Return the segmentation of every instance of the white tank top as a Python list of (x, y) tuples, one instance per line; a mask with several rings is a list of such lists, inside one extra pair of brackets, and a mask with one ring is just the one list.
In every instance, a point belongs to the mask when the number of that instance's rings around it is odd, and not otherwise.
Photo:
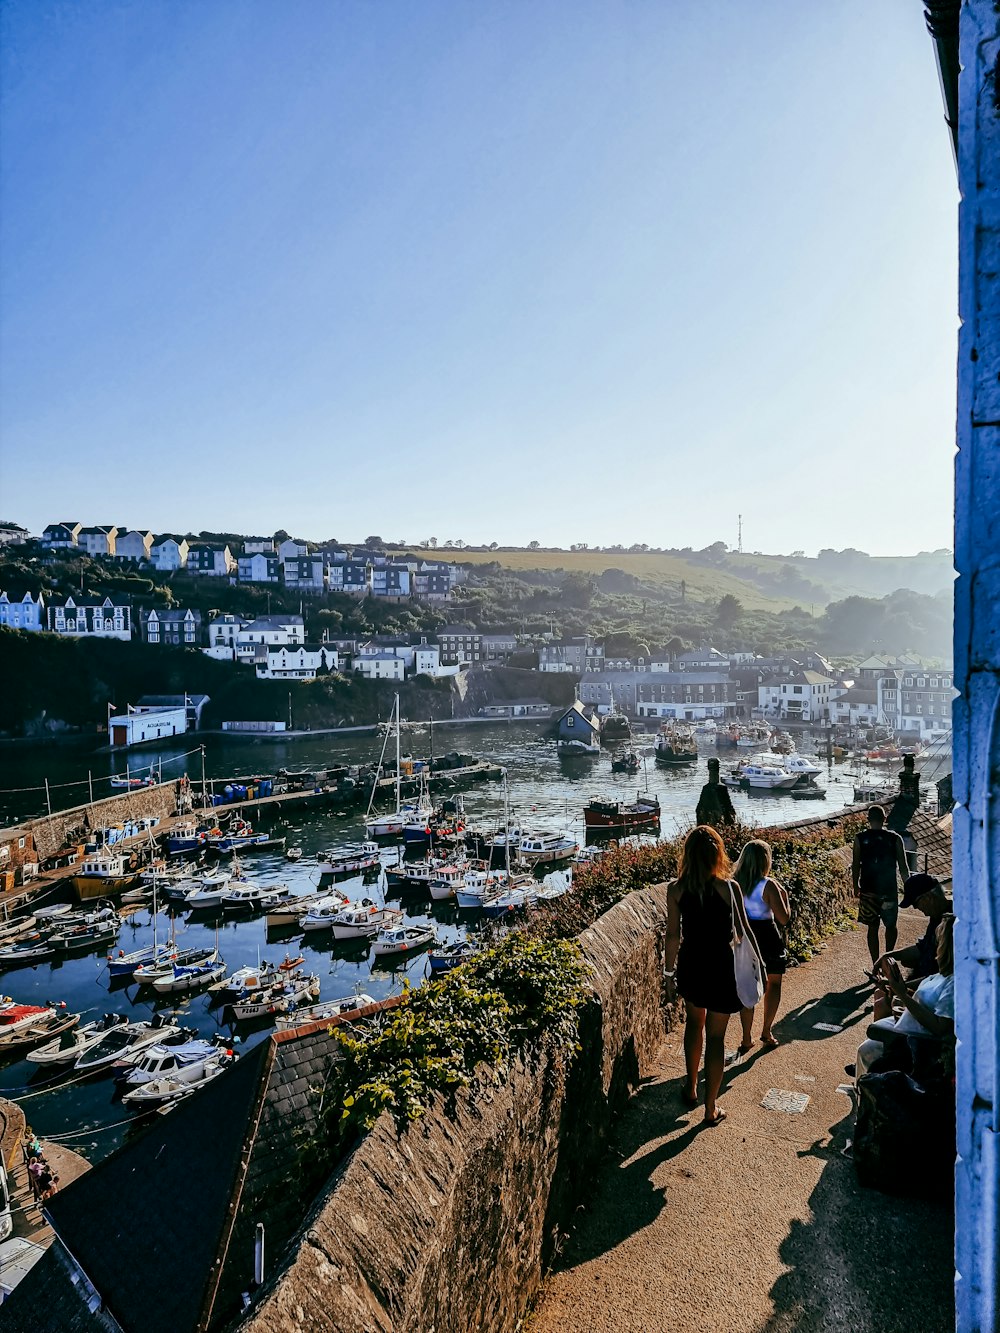
[(752, 891), (744, 896), (744, 903), (748, 919), (761, 921), (774, 919), (772, 910), (768, 907), (763, 898), (764, 890), (768, 880), (764, 878), (755, 885)]

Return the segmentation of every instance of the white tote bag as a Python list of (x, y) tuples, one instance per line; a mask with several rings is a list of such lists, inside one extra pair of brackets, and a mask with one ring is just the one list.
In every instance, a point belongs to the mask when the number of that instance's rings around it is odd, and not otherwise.
[(744, 1007), (752, 1008), (762, 999), (764, 992), (764, 981), (760, 961), (747, 932), (738, 933), (737, 917), (735, 903), (735, 893), (739, 890), (730, 882), (732, 925), (732, 944), (737, 995)]

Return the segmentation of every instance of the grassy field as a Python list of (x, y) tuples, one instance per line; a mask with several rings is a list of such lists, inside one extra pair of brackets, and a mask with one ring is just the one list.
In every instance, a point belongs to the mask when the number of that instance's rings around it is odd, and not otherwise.
[(599, 575), (609, 568), (620, 569), (644, 581), (669, 587), (679, 592), (682, 579), (686, 586), (686, 595), (696, 602), (715, 602), (728, 592), (738, 598), (747, 610), (782, 611), (796, 605), (795, 600), (766, 594), (752, 584), (724, 570), (689, 562), (681, 557), (663, 554), (640, 554), (587, 551), (576, 552), (518, 549), (490, 551), (465, 549), (447, 554), (462, 564), (483, 564), (495, 562), (514, 572), (530, 570), (561, 570)]

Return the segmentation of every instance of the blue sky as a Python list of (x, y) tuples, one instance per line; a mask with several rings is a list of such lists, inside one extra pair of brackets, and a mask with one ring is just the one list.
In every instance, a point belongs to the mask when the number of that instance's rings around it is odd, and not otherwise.
[(36, 529), (62, 517), (171, 530), (289, 531), (312, 538), (438, 540), (698, 546), (735, 537), (741, 511), (746, 549), (790, 551), (836, 545), (897, 554), (951, 545), (957, 193), (930, 42), (913, 0), (725, 0), (532, 3), (170, 0), (0, 0), (0, 511)]

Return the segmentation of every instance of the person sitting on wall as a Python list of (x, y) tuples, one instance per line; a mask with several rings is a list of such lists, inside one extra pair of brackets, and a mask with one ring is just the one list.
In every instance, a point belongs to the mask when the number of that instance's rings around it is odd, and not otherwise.
[[(855, 1067), (858, 1079), (869, 1072), (882, 1072), (886, 1064), (893, 1068), (912, 1067), (915, 1074), (928, 1063), (922, 1059), (921, 1041), (930, 1038), (949, 1043), (954, 1034), (953, 915), (947, 914), (938, 923), (936, 937), (936, 971), (923, 979), (911, 995), (898, 963), (890, 957), (881, 966), (886, 985), (879, 991), (874, 1018), (868, 1037), (859, 1048)], [(906, 1038), (907, 1049), (892, 1041), (896, 1037)], [(940, 1044), (932, 1048), (935, 1058), (940, 1052)]]
[(908, 982), (918, 981), (936, 972), (936, 932), (943, 917), (953, 912), (953, 903), (938, 880), (925, 872), (908, 876), (904, 884), (901, 908), (913, 907), (928, 918), (928, 924), (924, 933), (915, 944), (883, 954), (873, 970), (884, 974), (884, 962), (894, 959), (899, 965), (910, 969)]

